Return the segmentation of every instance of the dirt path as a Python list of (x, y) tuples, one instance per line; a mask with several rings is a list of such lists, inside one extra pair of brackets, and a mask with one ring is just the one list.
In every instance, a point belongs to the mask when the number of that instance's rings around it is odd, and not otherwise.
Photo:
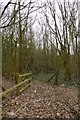
[[(78, 96), (77, 98), (78, 93), (78, 89), (74, 87), (65, 87), (60, 86), (56, 87), (52, 87), (46, 84), (39, 83), (35, 82), (37, 83), (34, 83), (27, 89), (18, 97), (15, 99), (16, 98), (11, 96), (15, 96), (15, 93), (12, 92), (8, 97), (3, 100), (3, 114), (2, 112), (3, 117), (19, 117), (24, 118), (22, 117), (31, 118), (52, 118), (56, 117), (63, 118), (75, 118), (73, 117), (78, 116)], [(77, 113), (76, 114), (76, 115), (73, 114)]]
[(2, 77), (2, 85), (4, 86), (5, 90), (6, 90), (15, 85), (15, 83), (11, 80), (8, 78)]

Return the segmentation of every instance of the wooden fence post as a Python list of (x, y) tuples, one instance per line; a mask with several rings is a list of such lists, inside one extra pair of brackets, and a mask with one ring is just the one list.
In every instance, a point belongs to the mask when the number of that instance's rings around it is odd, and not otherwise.
[[(19, 84), (20, 83), (19, 74), (18, 72), (16, 75), (16, 83)], [(20, 93), (20, 87), (21, 86), (17, 87), (17, 95), (21, 94)]]

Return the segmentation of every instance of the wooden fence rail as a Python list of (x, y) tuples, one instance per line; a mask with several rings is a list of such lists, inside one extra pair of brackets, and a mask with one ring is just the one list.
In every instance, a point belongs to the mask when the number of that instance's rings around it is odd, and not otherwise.
[[(30, 75), (32, 75), (32, 73), (25, 73), (27, 74), (23, 74), (19, 75), (18, 73), (17, 78), (17, 82), (18, 80), (17, 85), (15, 85), (12, 87), (1, 93), (0, 92), (0, 97), (4, 96), (5, 95), (15, 89), (17, 89), (17, 94), (21, 93), (21, 92), (29, 86), (31, 85), (31, 77), (26, 79), (23, 81), (19, 80), (23, 77), (26, 77)], [(28, 84), (25, 83), (29, 82), (28, 83)], [(23, 85), (23, 86), (22, 87), (22, 85)]]
[(18, 75), (19, 77), (19, 78), (27, 76), (32, 75), (31, 71), (30, 73), (27, 73)]

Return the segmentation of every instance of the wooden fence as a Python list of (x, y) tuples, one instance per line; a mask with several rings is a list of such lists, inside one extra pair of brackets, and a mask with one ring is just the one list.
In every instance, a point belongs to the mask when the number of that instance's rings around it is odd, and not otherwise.
[(31, 85), (31, 77), (32, 73), (30, 72), (31, 73), (21, 74), (17, 74), (16, 77), (16, 82), (17, 84), (12, 87), (1, 93), (0, 92), (0, 97), (4, 96), (8, 93), (15, 89), (18, 91), (16, 91), (18, 96), (22, 91), (23, 93), (23, 89), (24, 90), (29, 86)]

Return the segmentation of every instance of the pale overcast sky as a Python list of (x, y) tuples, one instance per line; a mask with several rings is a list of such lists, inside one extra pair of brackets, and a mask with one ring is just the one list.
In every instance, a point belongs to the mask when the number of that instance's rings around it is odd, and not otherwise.
[[(11, 0), (9, 0), (0, 0), (1, 1), (5, 4)], [(63, 1), (65, 0), (50, 0), (53, 1)], [(40, 2), (46, 1), (48, 0), (38, 0), (36, 1), (42, 1)], [(66, 1), (70, 1), (71, 2), (75, 0), (66, 0)], [(19, 1), (17, 0), (12, 0), (13, 1)], [(26, 1), (26, 0), (22, 0), (25, 1)], [(79, 1), (80, 1), (80, 0), (76, 0)], [(28, 1), (30, 0), (27, 0)], [(32, 0), (32, 1), (33, 1), (34, 0)]]

